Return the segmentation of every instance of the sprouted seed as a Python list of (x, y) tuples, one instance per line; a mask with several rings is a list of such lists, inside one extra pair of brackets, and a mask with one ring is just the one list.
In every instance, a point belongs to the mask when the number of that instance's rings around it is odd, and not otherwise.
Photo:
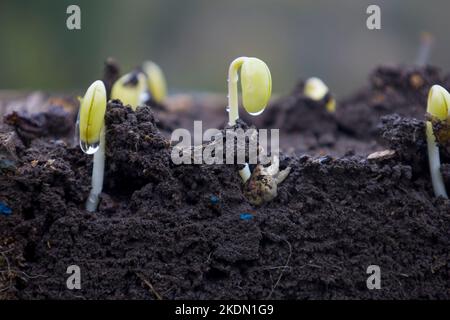
[(154, 100), (158, 103), (163, 103), (167, 96), (167, 85), (165, 77), (163, 72), (161, 68), (155, 63), (151, 61), (147, 61), (143, 63), (142, 68), (147, 77), (147, 83), (150, 94)]
[[(321, 79), (314, 77), (308, 79), (305, 83), (304, 90), (304, 95), (311, 99), (315, 101), (319, 101), (325, 98), (329, 93), (329, 89), (325, 83)], [(333, 113), (336, 111), (336, 102), (334, 98), (330, 97), (326, 104), (326, 108), (328, 112)]]
[(434, 193), (435, 193), (436, 197), (441, 196), (445, 198), (448, 198), (441, 170), (440, 152), (436, 139), (436, 134), (433, 130), (433, 121), (448, 121), (450, 114), (450, 95), (448, 91), (439, 85), (434, 85), (430, 90), (428, 97), (427, 108), (427, 112), (431, 120), (426, 122), (426, 132), (428, 152), (429, 164)]
[(137, 71), (135, 72), (129, 73), (123, 76), (116, 81), (112, 87), (111, 92), (111, 99), (117, 99), (121, 101), (124, 105), (128, 105), (135, 111), (138, 106), (142, 104), (147, 100), (149, 96), (147, 84), (147, 77), (143, 72)]
[(93, 83), (88, 89), (81, 103), (79, 114), (79, 124), (80, 146), (82, 151), (87, 154), (94, 154), (92, 177), (92, 187), (88, 198), (86, 202), (86, 210), (90, 212), (95, 212), (99, 202), (99, 196), (103, 187), (105, 156), (105, 129), (104, 120), (106, 109), (106, 89), (104, 83), (99, 80)]
[[(242, 97), (242, 102), (245, 110), (250, 114), (254, 116), (260, 115), (264, 111), (271, 96), (272, 84), (270, 71), (266, 64), (261, 59), (246, 57), (241, 57), (236, 59), (230, 64), (228, 80), (228, 103), (227, 110), (229, 113), (229, 125), (234, 126), (239, 118), (238, 97), (238, 93), (239, 69), (240, 74)], [(250, 178), (251, 174), (248, 164), (245, 164), (244, 168), (238, 171), (244, 183)]]

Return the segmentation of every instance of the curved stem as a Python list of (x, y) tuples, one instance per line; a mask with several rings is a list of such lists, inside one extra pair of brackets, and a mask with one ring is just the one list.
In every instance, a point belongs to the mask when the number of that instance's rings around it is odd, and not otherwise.
[(100, 136), (99, 149), (94, 155), (93, 163), (92, 180), (92, 187), (88, 198), (86, 202), (86, 210), (90, 212), (96, 212), (99, 201), (99, 196), (102, 191), (103, 187), (104, 174), (105, 160), (105, 126), (101, 130)]
[[(229, 125), (232, 126), (236, 125), (236, 122), (239, 117), (239, 110), (238, 87), (238, 82), (239, 78), (238, 73), (239, 70), (246, 58), (247, 57), (239, 57), (230, 64), (228, 80), (228, 98), (229, 120)], [(250, 178), (251, 174), (248, 163), (246, 163), (244, 168), (238, 171), (244, 183)]]
[(449, 198), (448, 197), (443, 179), (441, 171), (441, 166), (439, 150), (438, 146), (436, 144), (436, 140), (433, 132), (432, 123), (428, 121), (426, 123), (426, 131), (428, 151), (429, 162), (430, 172), (433, 187), (434, 191), (436, 197), (441, 196), (445, 198)]
[(236, 123), (236, 120), (239, 119), (238, 101), (238, 79), (239, 81), (238, 73), (239, 69), (242, 65), (246, 58), (247, 57), (241, 57), (234, 60), (231, 64), (229, 69), (228, 82), (228, 97), (229, 119), (229, 125), (233, 127)]

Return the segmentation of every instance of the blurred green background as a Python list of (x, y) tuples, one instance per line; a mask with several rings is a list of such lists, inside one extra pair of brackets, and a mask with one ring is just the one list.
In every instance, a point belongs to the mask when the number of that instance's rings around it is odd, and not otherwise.
[[(71, 0), (44, 0), (38, 1), (0, 0), (0, 89), (24, 89), (67, 90), (82, 89), (101, 76), (104, 59), (110, 55), (120, 62), (123, 71), (127, 71), (147, 58), (157, 62), (165, 72), (172, 91), (187, 91), (191, 90), (225, 92), (227, 69), (232, 59), (239, 55), (256, 56), (266, 61), (272, 71), (274, 91), (282, 94), (290, 91), (299, 77), (320, 76), (340, 97), (359, 87), (365, 82), (369, 72), (378, 64), (414, 63), (418, 48), (420, 32), (425, 30), (434, 34), (436, 42), (431, 62), (450, 71), (450, 44), (448, 38), (450, 0), (388, 0), (384, 1), (368, 0), (166, 0)], [(379, 4), (382, 10), (382, 30), (372, 32), (366, 28), (366, 8), (371, 4)], [(66, 7), (74, 3), (81, 7), (82, 31), (69, 31), (66, 27)]]

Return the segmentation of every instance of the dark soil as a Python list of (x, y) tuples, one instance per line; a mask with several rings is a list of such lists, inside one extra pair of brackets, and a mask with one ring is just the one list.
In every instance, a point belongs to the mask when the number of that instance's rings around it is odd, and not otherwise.
[(410, 117), (418, 119), (424, 119), (426, 112), (426, 104), (429, 90), (431, 86), (437, 84), (449, 89), (450, 87), (448, 76), (444, 75), (439, 69), (430, 66), (424, 67), (416, 67), (418, 66), (400, 68), (389, 66), (384, 66), (376, 69), (371, 75), (369, 81), (369, 85), (361, 90), (352, 97), (343, 102), (337, 110), (340, 127), (347, 132), (357, 134), (358, 137), (368, 139), (377, 135), (376, 128), (380, 118), (385, 115), (396, 113), (405, 117)]
[[(281, 168), (291, 167), (291, 173), (279, 187), (278, 196), (274, 201), (259, 207), (252, 206), (243, 195), (243, 186), (235, 165), (174, 165), (169, 157), (172, 147), (168, 139), (171, 129), (206, 118), (211, 128), (226, 124), (225, 106), (211, 107), (209, 115), (205, 112), (207, 105), (179, 109), (178, 117), (171, 107), (145, 105), (134, 112), (117, 101), (108, 103), (106, 122), (107, 149), (105, 186), (98, 212), (91, 214), (83, 209), (91, 183), (92, 157), (83, 154), (78, 146), (73, 146), (71, 133), (63, 140), (50, 134), (26, 139), (12, 126), (3, 124), (0, 129), (0, 201), (12, 209), (12, 215), (0, 215), (0, 298), (11, 299), (304, 299), (449, 299), (450, 200), (434, 197), (428, 172), (424, 123), (426, 87), (442, 79), (434, 68), (415, 69), (425, 84), (416, 89), (404, 82), (412, 72), (406, 68), (380, 68), (371, 79), (376, 85), (339, 104), (337, 114), (327, 114), (321, 102), (313, 103), (298, 92), (277, 101), (254, 123), (259, 127), (279, 127), (290, 140), (282, 145)], [(81, 266), (83, 289), (71, 291), (66, 288), (66, 268), (71, 265)], [(368, 265), (380, 265), (382, 290), (367, 290)], [(443, 153), (443, 174), (450, 189), (450, 158)], [(373, 105), (373, 97), (384, 93), (383, 112)], [(368, 153), (389, 148), (389, 156), (367, 158)], [(296, 144), (295, 136), (306, 137), (303, 144)]]

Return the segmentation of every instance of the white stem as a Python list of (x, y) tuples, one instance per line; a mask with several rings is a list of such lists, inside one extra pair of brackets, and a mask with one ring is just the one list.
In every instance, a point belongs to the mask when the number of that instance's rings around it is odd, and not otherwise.
[(241, 57), (234, 60), (231, 64), (229, 68), (228, 83), (228, 98), (229, 120), (229, 125), (233, 127), (236, 123), (236, 120), (239, 119), (238, 100), (238, 79), (239, 81), (238, 73), (239, 69), (246, 58), (245, 57)]
[(433, 132), (432, 123), (427, 120), (426, 127), (426, 131), (428, 151), (429, 162), (430, 172), (433, 187), (436, 198), (437, 197), (441, 196), (448, 199), (448, 197), (442, 175), (441, 170), (441, 166), (439, 150), (438, 146), (437, 146), (435, 137)]
[[(229, 69), (228, 84), (228, 98), (229, 120), (229, 125), (232, 126), (236, 125), (236, 122), (239, 118), (239, 114), (238, 83), (239, 78), (238, 73), (239, 69), (242, 65), (246, 58), (247, 57), (241, 57), (234, 60), (231, 64)], [(248, 163), (246, 163), (244, 168), (238, 171), (244, 183), (250, 178), (251, 174)]]
[(422, 67), (426, 66), (430, 58), (431, 53), (433, 45), (433, 37), (431, 34), (427, 33), (423, 33), (421, 36), (420, 40), (420, 44), (418, 54), (416, 60), (416, 65)]
[(243, 183), (246, 183), (249, 178), (250, 178), (251, 174), (249, 167), (250, 166), (246, 163), (244, 168), (240, 170), (239, 169), (239, 173), (243, 181)]
[(105, 127), (103, 127), (100, 134), (99, 150), (94, 154), (93, 164), (92, 179), (92, 187), (88, 198), (86, 202), (86, 210), (90, 212), (96, 212), (99, 201), (99, 196), (102, 191), (103, 187), (104, 174), (105, 160)]

